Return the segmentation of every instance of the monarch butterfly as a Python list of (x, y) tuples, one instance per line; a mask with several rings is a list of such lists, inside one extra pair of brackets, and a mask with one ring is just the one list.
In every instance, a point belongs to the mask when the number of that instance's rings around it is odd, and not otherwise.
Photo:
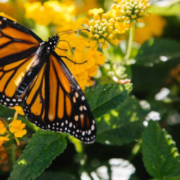
[(46, 130), (48, 129), (52, 131), (68, 133), (85, 143), (91, 143), (95, 141), (96, 127), (94, 118), (89, 106), (83, 93), (75, 79), (61, 58), (54, 51), (57, 45), (60, 40), (58, 35), (53, 36), (46, 41), (42, 41), (39, 37), (30, 30), (14, 21), (1, 16), (0, 17), (0, 103), (5, 106), (10, 107), (17, 106), (23, 103), (23, 108), (25, 115), (30, 121), (40, 128)]

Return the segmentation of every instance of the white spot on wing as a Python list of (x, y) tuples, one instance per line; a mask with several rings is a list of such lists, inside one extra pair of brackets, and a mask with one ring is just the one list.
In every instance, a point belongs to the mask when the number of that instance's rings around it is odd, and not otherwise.
[(83, 131), (82, 134), (83, 137), (85, 135), (85, 131)]
[(80, 112), (81, 111), (83, 110), (83, 106), (81, 105), (79, 108)]
[(87, 110), (86, 106), (83, 106), (83, 109), (86, 110)]
[(72, 122), (70, 122), (69, 125), (69, 127), (72, 127)]
[(76, 99), (74, 95), (73, 98), (73, 102), (76, 103)]
[(79, 96), (79, 95), (76, 91), (75, 93), (75, 97), (78, 98)]
[(95, 128), (95, 126), (93, 124), (91, 127), (92, 132)]
[(75, 121), (78, 121), (79, 117), (80, 116), (76, 115), (74, 117)]

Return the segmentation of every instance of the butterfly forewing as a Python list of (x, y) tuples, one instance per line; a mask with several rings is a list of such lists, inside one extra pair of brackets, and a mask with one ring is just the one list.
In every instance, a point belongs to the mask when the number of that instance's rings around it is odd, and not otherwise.
[(34, 59), (35, 53), (37, 50), (39, 46), (39, 42), (41, 42), (41, 39), (39, 38), (33, 33), (31, 31), (15, 22), (8, 19), (0, 16), (0, 103), (6, 106), (12, 107), (18, 105), (22, 102), (21, 98), (17, 99), (15, 95), (16, 90), (19, 84), (24, 76), (26, 72), (31, 66), (32, 63)]

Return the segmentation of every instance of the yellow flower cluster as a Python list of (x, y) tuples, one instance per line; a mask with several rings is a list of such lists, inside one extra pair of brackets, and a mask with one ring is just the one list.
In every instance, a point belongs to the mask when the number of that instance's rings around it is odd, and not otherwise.
[(75, 6), (71, 3), (72, 4), (66, 3), (68, 4), (57, 2), (59, 1), (47, 1), (42, 4), (41, 2), (27, 3), (25, 5), (26, 18), (30, 18), (34, 20), (37, 23), (43, 25), (55, 24), (61, 26), (62, 26), (67, 23), (71, 23), (72, 21), (72, 16), (74, 15), (75, 11)]
[(21, 122), (21, 120), (17, 120), (18, 111), (21, 112), (22, 112), (22, 108), (19, 106), (17, 106), (17, 110), (19, 110), (15, 112), (14, 118), (12, 122), (11, 123), (7, 125), (9, 127), (6, 127), (5, 123), (6, 121), (2, 119), (0, 119), (0, 148), (2, 148), (2, 145), (7, 141), (9, 141), (13, 133), (13, 137), (16, 141), (19, 146), (19, 142), (17, 138), (22, 137), (27, 133), (26, 129), (24, 129), (26, 125), (26, 124)]
[(90, 36), (89, 36), (92, 40), (96, 41), (100, 44), (101, 42), (106, 48), (107, 44), (104, 43), (106, 42), (110, 42), (116, 45), (117, 45), (119, 41), (116, 39), (114, 39), (114, 34), (116, 34), (118, 30), (115, 27), (115, 20), (112, 18), (108, 20), (106, 16), (103, 14), (101, 20), (100, 16), (95, 16), (97, 17), (93, 20), (89, 22), (90, 30)]
[(7, 130), (5, 126), (5, 121), (2, 119), (0, 119), (0, 149), (2, 149), (2, 145), (7, 141), (10, 139), (6, 136), (1, 136), (5, 134)]
[(113, 4), (111, 8), (106, 14), (102, 14), (103, 12), (102, 8), (98, 9), (94, 9), (89, 11), (89, 15), (93, 15), (93, 19), (88, 21), (87, 22), (88, 25), (90, 30), (90, 34), (89, 37), (98, 44), (102, 44), (102, 48), (107, 48), (107, 43), (109, 43), (117, 45), (120, 41), (119, 36), (120, 34), (124, 34), (131, 26), (132, 19), (133, 20), (135, 20), (139, 22), (142, 21), (143, 17), (146, 15), (145, 12), (150, 5), (148, 0), (117, 0), (117, 4)]
[(112, 8), (114, 15), (115, 13), (116, 20), (120, 21), (124, 21), (131, 22), (133, 20), (138, 20), (136, 21), (140, 22), (144, 19), (141, 19), (146, 15), (145, 12), (150, 6), (149, 0), (117, 0), (117, 4), (113, 4)]
[(102, 15), (103, 11), (100, 7), (100, 9), (94, 9), (89, 11), (89, 15), (93, 15), (93, 19), (91, 20), (86, 19), (86, 23), (89, 27), (90, 30), (89, 37), (92, 41), (96, 42), (97, 46), (99, 44), (101, 44), (103, 49), (107, 47), (107, 43), (109, 43), (117, 45), (119, 42), (119, 41), (116, 36), (118, 34), (126, 33), (124, 32), (129, 29), (129, 24), (122, 22), (117, 22), (114, 17), (109, 16), (109, 14), (103, 14)]
[[(143, 25), (145, 26), (141, 27), (138, 27), (138, 23), (135, 29), (134, 36), (134, 41), (135, 41), (141, 44), (143, 43), (152, 37), (159, 37), (163, 34), (163, 30), (166, 24), (167, 24), (166, 20), (162, 17), (158, 15), (152, 15), (149, 17), (145, 17), (144, 20)], [(140, 25), (142, 24), (141, 22)]]
[[(70, 0), (73, 1), (75, 3), (75, 7), (77, 11), (78, 14), (86, 14), (90, 9), (99, 8), (100, 8), (100, 5), (97, 0), (84, 0), (80, 2), (78, 1)], [(68, 0), (63, 0), (66, 1)]]
[(6, 132), (6, 128), (4, 123), (2, 118), (1, 120), (0, 118), (0, 134), (4, 134)]
[[(91, 78), (97, 74), (97, 70), (101, 64), (102, 65), (105, 61), (105, 56), (100, 52), (90, 43), (88, 39), (82, 36), (78, 36), (74, 33), (70, 33), (72, 34), (67, 34), (60, 36), (60, 42), (56, 51), (58, 55), (68, 57), (66, 58), (62, 58), (62, 59), (68, 67), (83, 90), (85, 89), (85, 86), (90, 86), (94, 82)], [(66, 50), (62, 50), (58, 49), (59, 48), (64, 49)], [(68, 42), (63, 41), (63, 39), (67, 41)], [(67, 60), (70, 59), (71, 61)]]
[(18, 120), (14, 119), (10, 124), (9, 131), (12, 133), (14, 133), (14, 136), (17, 137), (22, 137), (27, 133), (26, 129), (24, 129), (26, 125), (24, 122), (23, 124), (21, 120)]

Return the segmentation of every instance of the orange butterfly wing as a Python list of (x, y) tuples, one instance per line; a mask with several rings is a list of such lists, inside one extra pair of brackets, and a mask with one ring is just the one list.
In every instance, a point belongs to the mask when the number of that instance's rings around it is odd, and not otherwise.
[(8, 19), (0, 16), (0, 103), (6, 106), (12, 107), (18, 105), (22, 102), (21, 98), (17, 99), (15, 95), (16, 90), (21, 81), (25, 74), (29, 69), (34, 60), (35, 53), (38, 49), (39, 45), (42, 40), (38, 37), (31, 31), (15, 22)]
[(25, 98), (26, 99), (24, 109), (25, 114), (30, 121), (39, 127), (43, 129), (48, 129), (54, 131), (65, 132), (70, 134), (74, 136), (80, 140), (86, 143), (90, 143), (94, 142), (95, 138), (96, 131), (95, 122), (89, 106), (84, 95), (82, 91), (75, 80), (70, 72), (60, 58), (53, 52), (49, 57), (49, 58), (43, 66), (38, 75), (32, 84)]

